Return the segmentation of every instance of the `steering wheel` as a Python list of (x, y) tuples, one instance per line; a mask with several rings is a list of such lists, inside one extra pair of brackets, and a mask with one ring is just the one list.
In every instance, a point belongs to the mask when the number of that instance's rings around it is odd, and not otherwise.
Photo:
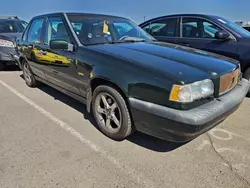
[(131, 37), (127, 35), (123, 36), (118, 40), (121, 41), (119, 40), (124, 40), (126, 38)]

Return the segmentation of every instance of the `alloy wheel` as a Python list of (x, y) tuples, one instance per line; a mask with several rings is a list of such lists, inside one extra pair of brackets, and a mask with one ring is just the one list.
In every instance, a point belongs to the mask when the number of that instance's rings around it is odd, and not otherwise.
[(98, 94), (95, 101), (95, 110), (97, 115), (97, 119), (103, 128), (109, 132), (114, 133), (118, 132), (120, 130), (122, 123), (122, 119), (121, 110), (114, 98), (109, 94), (105, 92), (102, 92)]

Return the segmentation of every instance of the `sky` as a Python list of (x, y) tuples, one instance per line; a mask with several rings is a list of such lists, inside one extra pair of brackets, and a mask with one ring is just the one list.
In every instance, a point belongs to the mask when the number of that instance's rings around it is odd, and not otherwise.
[(93, 13), (97, 13), (121, 16), (129, 18), (136, 22), (137, 24), (141, 23), (145, 20), (160, 16), (181, 13), (194, 13), (211, 14), (224, 17), (233, 21), (250, 20), (250, 0), (210, 0), (206, 1), (202, 0), (122, 0), (73, 0), (2, 0), (0, 8), (0, 15), (16, 15), (24, 20), (29, 21), (34, 16), (47, 13), (60, 12), (74, 12)]

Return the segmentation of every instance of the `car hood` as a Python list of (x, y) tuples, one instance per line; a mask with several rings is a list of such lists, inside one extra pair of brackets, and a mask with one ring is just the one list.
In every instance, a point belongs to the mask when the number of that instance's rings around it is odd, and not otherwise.
[(165, 75), (170, 78), (182, 83), (188, 83), (209, 78), (217, 78), (233, 70), (237, 67), (238, 61), (222, 56), (213, 53), (173, 44), (160, 42), (156, 42), (146, 43), (141, 42), (139, 43), (122, 43), (118, 44), (96, 45), (90, 46), (91, 49), (103, 53), (120, 58), (124, 59), (139, 66), (145, 67), (151, 70), (152, 72), (157, 71), (157, 73)]

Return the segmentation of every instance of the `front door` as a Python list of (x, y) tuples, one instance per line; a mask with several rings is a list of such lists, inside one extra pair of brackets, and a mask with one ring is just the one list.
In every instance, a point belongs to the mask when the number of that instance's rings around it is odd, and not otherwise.
[(194, 48), (212, 52), (233, 58), (238, 59), (237, 48), (237, 40), (231, 35), (229, 36), (233, 37), (229, 40), (220, 40), (215, 38), (215, 32), (223, 30), (220, 27), (213, 23), (207, 20), (201, 18), (189, 17), (184, 17), (182, 18), (181, 27), (181, 32), (182, 34), (180, 40), (177, 41), (180, 45), (192, 47)]
[(63, 18), (59, 16), (53, 16), (46, 19), (45, 30), (43, 40), (43, 44), (42, 49), (40, 52), (39, 57), (41, 62), (44, 66), (46, 76), (48, 81), (60, 87), (76, 94), (80, 95), (80, 87), (81, 83), (78, 78), (77, 65), (75, 55), (75, 53), (70, 51), (64, 50), (54, 50), (50, 49), (49, 44), (51, 40), (63, 40), (69, 43), (74, 44), (72, 37), (70, 37), (68, 30), (64, 23)]

